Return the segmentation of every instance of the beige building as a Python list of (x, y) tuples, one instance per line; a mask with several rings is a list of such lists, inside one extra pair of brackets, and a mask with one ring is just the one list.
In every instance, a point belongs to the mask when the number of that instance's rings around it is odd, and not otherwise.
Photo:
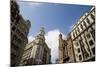
[(77, 62), (90, 61), (94, 61), (95, 59), (95, 7), (92, 7), (90, 11), (86, 12), (83, 16), (81, 16), (79, 20), (73, 27), (72, 31), (71, 32), (71, 36), (73, 44), (75, 56), (76, 63)]
[(62, 35), (61, 33), (59, 36), (59, 49), (58, 47), (59, 51), (59, 55), (58, 58), (59, 56), (58, 63), (64, 63), (68, 62), (69, 58), (67, 49), (67, 45), (68, 45), (66, 40), (63, 40)]
[(15, 0), (13, 1), (11, 0), (11, 66), (15, 66), (19, 65), (20, 60), (22, 56), (24, 48), (25, 48), (25, 46), (28, 42), (27, 36), (29, 32), (30, 27), (31, 25), (29, 20), (25, 21), (21, 15), (19, 14), (20, 10), (19, 12), (19, 7)]
[(62, 37), (62, 34), (60, 34), (59, 37), (59, 49), (58, 47), (59, 54), (58, 52), (59, 55), (57, 61), (57, 63), (66, 63), (75, 62), (75, 58), (74, 55), (72, 42), (70, 34), (69, 35), (65, 41)]
[(34, 40), (28, 44), (26, 45), (23, 56), (21, 60), (21, 64), (19, 65), (32, 65), (45, 64), (49, 64), (50, 63), (51, 55), (50, 56), (51, 50), (50, 49), (45, 42), (45, 36), (44, 38), (45, 31), (44, 33), (44, 28), (41, 28), (37, 35), (36, 35)]

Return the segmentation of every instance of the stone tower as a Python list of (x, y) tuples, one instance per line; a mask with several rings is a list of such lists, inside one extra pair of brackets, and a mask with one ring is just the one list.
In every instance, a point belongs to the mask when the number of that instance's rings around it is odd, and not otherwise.
[(62, 35), (61, 33), (59, 36), (59, 50), (58, 48), (59, 52), (59, 56), (58, 63), (66, 63), (68, 60), (68, 56), (67, 45), (67, 41), (65, 40), (63, 40)]
[(62, 63), (64, 61), (60, 61), (63, 59), (63, 51), (62, 38), (62, 34), (60, 34), (59, 37), (59, 49), (58, 47), (59, 51), (58, 49), (59, 53), (59, 56), (58, 63)]

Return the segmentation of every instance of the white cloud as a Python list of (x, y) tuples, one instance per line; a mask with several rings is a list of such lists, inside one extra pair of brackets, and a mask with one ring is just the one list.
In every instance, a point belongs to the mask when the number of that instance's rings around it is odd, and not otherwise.
[(28, 37), (28, 42), (30, 42), (34, 40), (35, 39), (34, 36), (33, 37), (32, 35)]
[[(56, 29), (54, 30), (52, 30), (48, 32), (45, 36), (46, 40), (46, 42), (49, 48), (51, 48), (51, 59), (52, 63), (55, 63), (57, 58), (58, 58), (58, 52), (59, 40), (59, 34), (61, 33), (60, 30)], [(64, 39), (67, 37), (62, 33)]]

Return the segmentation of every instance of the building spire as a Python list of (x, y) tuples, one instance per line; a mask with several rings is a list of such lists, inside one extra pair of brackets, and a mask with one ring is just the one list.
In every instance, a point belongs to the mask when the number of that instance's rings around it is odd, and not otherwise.
[(43, 35), (43, 37), (45, 33), (44, 28), (45, 27), (41, 27), (37, 35)]
[(62, 34), (60, 32), (59, 37), (59, 39), (62, 39)]
[(45, 41), (45, 37), (44, 36), (45, 34), (44, 27), (41, 27), (35, 38), (35, 40), (41, 41), (42, 39), (42, 42)]

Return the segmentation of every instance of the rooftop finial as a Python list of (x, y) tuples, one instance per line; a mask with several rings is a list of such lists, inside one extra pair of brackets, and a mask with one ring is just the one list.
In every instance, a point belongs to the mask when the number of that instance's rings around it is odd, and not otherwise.
[(60, 38), (62, 38), (62, 34), (60, 32), (59, 37)]
[(43, 35), (45, 34), (44, 27), (41, 27), (38, 33), (39, 36), (40, 34)]

